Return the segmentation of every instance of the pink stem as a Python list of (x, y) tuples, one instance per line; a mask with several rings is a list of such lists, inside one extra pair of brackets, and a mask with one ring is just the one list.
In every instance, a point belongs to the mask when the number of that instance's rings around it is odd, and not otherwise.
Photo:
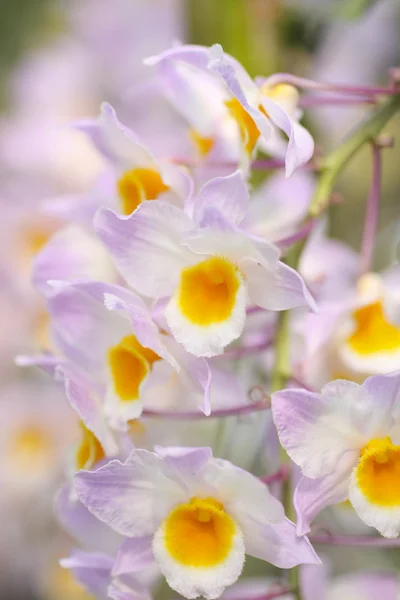
[(221, 357), (233, 359), (237, 359), (251, 355), (256, 353), (261, 352), (267, 349), (271, 346), (273, 339), (269, 338), (257, 344), (246, 346), (239, 347), (230, 349), (225, 351)]
[(282, 466), (279, 470), (272, 474), (267, 476), (263, 477), (260, 478), (262, 482), (268, 485), (277, 482), (286, 480), (286, 479), (288, 475), (288, 469), (286, 465), (282, 465)]
[(349, 536), (327, 535), (313, 535), (309, 536), (310, 541), (315, 544), (341, 546), (352, 546), (376, 548), (393, 547), (400, 547), (400, 538), (388, 539), (379, 537), (359, 536)]
[[(272, 600), (291, 593), (294, 591), (293, 588), (286, 586), (281, 586), (275, 590), (270, 592), (265, 595), (255, 596), (257, 597), (252, 597), (251, 600)], [(246, 596), (246, 598), (239, 598), (235, 600), (250, 600), (249, 596)]]
[(277, 73), (264, 80), (270, 85), (273, 86), (282, 83), (287, 83), (299, 88), (315, 90), (320, 90), (332, 92), (343, 92), (358, 95), (363, 95), (372, 96), (378, 94), (394, 95), (400, 93), (395, 84), (391, 87), (380, 87), (358, 86), (331, 83), (319, 82), (285, 73)]
[(318, 106), (329, 106), (333, 105), (346, 107), (350, 105), (371, 104), (376, 104), (375, 98), (371, 97), (352, 98), (340, 97), (315, 96), (309, 95), (311, 96), (304, 96), (300, 99), (299, 104), (300, 107), (303, 108)]
[(147, 409), (143, 410), (142, 417), (155, 418), (162, 418), (170, 420), (196, 420), (209, 419), (218, 417), (237, 416), (267, 410), (271, 407), (264, 400), (256, 403), (239, 406), (226, 409), (219, 409), (215, 410), (208, 416), (199, 411), (167, 411)]
[(361, 259), (360, 268), (361, 274), (368, 272), (371, 268), (372, 259), (374, 248), (378, 221), (380, 200), (381, 180), (381, 147), (374, 142), (372, 145), (372, 156), (373, 166), (371, 186), (366, 211), (361, 249)]
[(297, 232), (291, 235), (276, 241), (276, 245), (280, 247), (285, 247), (290, 246), (295, 243), (307, 237), (312, 230), (315, 224), (315, 220), (311, 219), (305, 223)]

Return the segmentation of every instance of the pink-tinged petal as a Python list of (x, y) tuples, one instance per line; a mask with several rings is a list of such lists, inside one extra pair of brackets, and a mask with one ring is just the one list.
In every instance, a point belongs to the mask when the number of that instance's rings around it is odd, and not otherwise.
[[(395, 264), (382, 274), (382, 278), (384, 286), (384, 304), (385, 312), (390, 321), (400, 326), (400, 265)], [(400, 246), (399, 251), (400, 253)]]
[(350, 382), (339, 382), (350, 384), (342, 386), (342, 395), (327, 391), (326, 395), (318, 394), (301, 389), (288, 389), (272, 394), (272, 412), (275, 425), (277, 429), (280, 441), (293, 461), (300, 466), (305, 475), (312, 478), (324, 476), (334, 471), (341, 456), (348, 451), (357, 451), (363, 446), (363, 441), (353, 427), (353, 423), (357, 416), (358, 407), (362, 405), (363, 397), (362, 391), (359, 386)]
[(358, 457), (353, 451), (345, 454), (339, 459), (334, 472), (319, 479), (310, 479), (306, 477), (301, 478), (296, 488), (294, 495), (294, 504), (297, 516), (297, 535), (302, 536), (310, 531), (310, 524), (315, 517), (326, 507), (336, 503), (344, 501), (348, 499), (351, 474)]
[(36, 289), (46, 296), (53, 293), (53, 288), (48, 281), (55, 280), (75, 281), (81, 279), (96, 279), (115, 280), (116, 274), (108, 253), (99, 240), (78, 226), (70, 225), (56, 233), (36, 256), (33, 263), (32, 282)]
[(303, 126), (291, 119), (287, 113), (279, 106), (267, 97), (262, 96), (262, 104), (273, 123), (286, 134), (289, 139), (285, 160), (285, 167), (286, 177), (290, 177), (295, 170), (300, 166), (308, 162), (312, 156), (314, 151), (314, 142), (312, 136)]
[(154, 558), (152, 548), (152, 536), (144, 536), (146, 537), (129, 538), (124, 541), (119, 548), (115, 559), (112, 571), (113, 576), (119, 576), (125, 574), (139, 573), (144, 569), (154, 564)]
[(240, 224), (246, 212), (249, 201), (249, 194), (241, 171), (239, 170), (226, 177), (218, 177), (207, 182), (201, 189), (195, 201), (193, 218), (197, 225), (203, 227), (203, 221), (207, 219), (207, 211), (217, 209), (228, 221), (234, 225)]
[(190, 253), (180, 245), (182, 235), (189, 232), (193, 228), (193, 224), (189, 217), (181, 210), (162, 201), (142, 203), (130, 217), (120, 217), (109, 210), (100, 210), (95, 217), (95, 227), (100, 238), (109, 250), (118, 269), (131, 286), (143, 295), (156, 298), (170, 295), (178, 284), (180, 272), (191, 260)]
[(178, 366), (178, 370), (180, 381), (187, 390), (189, 394), (194, 394), (198, 396), (199, 400), (199, 407), (206, 416), (210, 415), (211, 411), (211, 392), (213, 388), (213, 383), (212, 372), (206, 359), (189, 354), (181, 345), (172, 338), (165, 336), (164, 343), (168, 350)]
[(317, 310), (316, 303), (307, 288), (303, 279), (295, 270), (280, 262), (276, 265), (275, 269), (266, 269), (258, 262), (252, 258), (247, 258), (240, 264), (246, 276), (248, 285), (248, 291), (251, 302), (267, 310), (281, 311), (300, 306), (307, 306), (313, 310)]
[(72, 407), (77, 413), (87, 428), (95, 435), (102, 445), (105, 452), (109, 457), (118, 454), (119, 449), (114, 435), (105, 420), (103, 412), (102, 399), (102, 390), (76, 365), (67, 362), (58, 367), (58, 372), (64, 380), (65, 389), (66, 395)]
[(139, 166), (157, 169), (157, 164), (148, 149), (143, 146), (138, 137), (132, 130), (121, 123), (117, 117), (115, 111), (111, 105), (107, 103), (103, 103), (101, 107), (101, 114), (97, 121), (76, 122), (74, 126), (88, 135), (99, 152), (109, 160), (124, 170)]
[(267, 486), (252, 474), (234, 465), (228, 461), (214, 458), (204, 467), (201, 473), (201, 480), (210, 488), (210, 492), (214, 489), (217, 496), (224, 505), (227, 511), (238, 523), (246, 537), (246, 529), (248, 520), (256, 519), (259, 526), (280, 523), (284, 518), (284, 510), (282, 505), (270, 492)]
[(175, 475), (172, 469), (158, 456), (145, 450), (133, 450), (125, 463), (115, 460), (93, 472), (81, 471), (74, 477), (75, 489), (79, 498), (96, 517), (119, 533), (128, 537), (140, 537), (153, 534), (161, 522), (176, 504), (187, 500), (187, 494), (174, 480)]
[(69, 557), (61, 560), (59, 564), (63, 567), (71, 570), (76, 580), (84, 586), (86, 590), (98, 597), (103, 598), (107, 597), (107, 589), (110, 581), (111, 571), (113, 563), (113, 559), (109, 556), (101, 553), (91, 553), (80, 550), (75, 550)]
[(69, 482), (63, 486), (59, 491), (55, 500), (55, 511), (58, 519), (65, 531), (87, 550), (99, 551), (113, 556), (121, 544), (122, 538), (110, 528), (99, 521), (78, 499)]
[(376, 399), (376, 402), (383, 403), (387, 406), (387, 410), (396, 409), (399, 402), (400, 404), (400, 371), (396, 371), (392, 373), (384, 375), (373, 375), (367, 378), (362, 385), (362, 386), (372, 397)]
[(131, 328), (128, 320), (114, 312), (109, 311), (104, 305), (103, 296), (108, 290), (107, 284), (86, 281), (74, 284), (64, 284), (59, 287), (48, 300), (48, 309), (52, 318), (52, 334), (56, 345), (70, 360), (79, 365), (101, 381), (104, 377), (104, 366), (109, 348), (118, 343), (125, 336), (131, 333)]
[(156, 55), (149, 57), (144, 60), (144, 64), (151, 66), (156, 65), (164, 61), (175, 60), (187, 63), (201, 69), (206, 69), (209, 61), (209, 49), (206, 47), (198, 45), (192, 45), (189, 44), (185, 45), (176, 45)]
[(330, 587), (331, 596), (329, 597), (333, 600), (341, 600), (344, 598), (362, 598), (362, 600), (398, 600), (399, 595), (399, 580), (397, 574), (389, 571), (383, 572), (359, 572), (342, 576), (333, 580)]
[(279, 523), (272, 525), (261, 524), (257, 517), (257, 512), (252, 517), (248, 517), (244, 528), (242, 527), (245, 539), (246, 553), (257, 558), (264, 560), (278, 567), (287, 569), (302, 564), (319, 564), (321, 562), (307, 537), (297, 537), (294, 523), (286, 518)]
[(342, 304), (334, 303), (329, 304), (325, 303), (322, 304), (318, 303), (318, 313), (307, 313), (304, 318), (305, 345), (309, 354), (312, 354), (320, 350), (331, 338), (334, 333), (338, 323), (338, 320), (346, 309)]

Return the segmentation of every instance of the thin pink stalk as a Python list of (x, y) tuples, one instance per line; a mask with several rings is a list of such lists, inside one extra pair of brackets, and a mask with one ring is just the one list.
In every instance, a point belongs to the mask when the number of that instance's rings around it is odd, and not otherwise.
[(237, 359), (252, 355), (263, 351), (269, 348), (273, 341), (272, 337), (257, 344), (228, 349), (224, 353), (221, 357), (232, 359)]
[(236, 416), (267, 410), (271, 407), (266, 401), (260, 401), (260, 402), (224, 409), (219, 409), (215, 410), (208, 416), (199, 411), (167, 411), (146, 409), (142, 412), (143, 417), (154, 418), (161, 418), (169, 420), (198, 420), (215, 418), (219, 417)]
[(372, 259), (378, 222), (380, 199), (382, 170), (381, 167), (381, 148), (377, 143), (372, 143), (372, 178), (365, 216), (363, 237), (361, 247), (361, 257), (360, 268), (361, 274), (368, 272), (371, 268)]
[(347, 97), (339, 97), (304, 95), (299, 101), (299, 107), (304, 108), (318, 106), (341, 106), (346, 107), (350, 105), (371, 104), (376, 104), (376, 101), (374, 97), (361, 97), (357, 98)]
[(312, 230), (315, 224), (315, 220), (310, 218), (298, 231), (291, 235), (276, 241), (276, 245), (280, 247), (286, 247), (290, 246), (299, 241), (307, 237)]
[(282, 596), (292, 593), (294, 590), (294, 588), (287, 586), (280, 586), (280, 587), (264, 595), (257, 596), (249, 598), (248, 594), (246, 597), (235, 599), (238, 600), (273, 600)]
[(268, 485), (269, 485), (276, 482), (280, 482), (286, 480), (288, 476), (289, 472), (287, 465), (282, 465), (282, 466), (279, 470), (272, 474), (267, 476), (263, 477), (260, 478), (262, 482)]
[(315, 544), (338, 546), (349, 546), (371, 548), (383, 548), (400, 547), (400, 538), (390, 539), (379, 537), (362, 536), (338, 535), (313, 535), (309, 536), (310, 541)]
[(273, 86), (282, 83), (287, 83), (299, 88), (324, 91), (333, 92), (342, 92), (357, 95), (364, 95), (371, 96), (380, 94), (393, 95), (400, 93), (400, 90), (395, 83), (390, 87), (356, 86), (341, 84), (323, 82), (319, 82), (285, 73), (277, 73), (267, 78), (268, 85)]

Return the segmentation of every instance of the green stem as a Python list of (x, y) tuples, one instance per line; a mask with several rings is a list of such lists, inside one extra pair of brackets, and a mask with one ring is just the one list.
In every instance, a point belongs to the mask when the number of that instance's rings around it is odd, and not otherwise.
[(334, 184), (339, 174), (347, 164), (348, 162), (366, 142), (374, 141), (389, 120), (400, 108), (400, 93), (390, 97), (386, 102), (358, 127), (352, 135), (348, 137), (346, 141), (323, 160), (322, 171), (315, 194), (309, 208), (309, 217), (317, 217), (327, 206)]

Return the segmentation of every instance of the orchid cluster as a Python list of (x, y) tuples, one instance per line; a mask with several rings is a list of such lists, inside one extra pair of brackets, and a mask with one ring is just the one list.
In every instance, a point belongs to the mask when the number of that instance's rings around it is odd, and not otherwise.
[[(252, 79), (241, 64), (217, 45), (210, 48), (180, 44), (145, 60), (162, 101), (168, 103), (185, 134), (180, 156), (175, 155), (175, 142), (161, 152), (128, 126), (110, 103), (102, 103), (98, 118), (74, 121), (70, 126), (91, 144), (103, 167), (91, 189), (50, 198), (40, 205), (46, 216), (62, 224), (33, 259), (32, 280), (46, 307), (46, 330), (40, 354), (17, 356), (18, 365), (41, 367), (61, 386), (80, 423), (80, 439), (68, 458), (67, 481), (55, 499), (58, 519), (80, 546), (60, 562), (96, 599), (149, 600), (162, 578), (183, 598), (294, 599), (354, 598), (353, 589), (395, 599), (400, 587), (394, 573), (360, 573), (350, 578), (332, 579), (314, 546), (324, 544), (363, 545), (396, 544), (400, 531), (400, 370), (400, 271), (396, 262), (381, 273), (370, 272), (380, 191), (381, 130), (400, 106), (400, 90), (395, 79), (385, 88), (327, 85), (283, 74)], [(337, 174), (365, 142), (373, 149), (373, 174), (361, 254), (326, 235), (326, 216)], [(350, 103), (367, 100), (375, 105), (367, 119), (337, 150), (325, 157), (315, 150), (313, 138), (301, 122), (303, 101), (321, 93), (327, 102), (339, 91)], [(350, 529), (361, 528), (364, 536), (318, 534), (313, 520), (324, 522), (325, 508), (352, 513)], [(259, 580), (240, 579), (247, 555), (284, 570)], [(258, 188), (251, 182), (255, 169), (268, 175)]]

